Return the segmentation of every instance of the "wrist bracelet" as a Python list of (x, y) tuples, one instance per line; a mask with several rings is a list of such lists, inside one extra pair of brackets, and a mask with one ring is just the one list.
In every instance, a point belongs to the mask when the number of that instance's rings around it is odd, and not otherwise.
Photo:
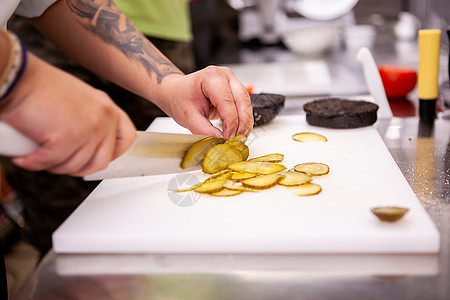
[(11, 45), (11, 49), (7, 67), (4, 69), (0, 78), (0, 101), (2, 101), (13, 89), (21, 77), (26, 67), (27, 61), (27, 52), (25, 46), (22, 41), (19, 40), (16, 35), (6, 31), (6, 33), (9, 39)]

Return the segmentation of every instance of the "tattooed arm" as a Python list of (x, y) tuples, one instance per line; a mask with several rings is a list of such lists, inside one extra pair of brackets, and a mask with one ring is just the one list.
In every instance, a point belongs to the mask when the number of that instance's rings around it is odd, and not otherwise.
[[(26, 156), (12, 158), (13, 163), (26, 169), (35, 171), (46, 170), (53, 173), (82, 176), (105, 168), (110, 161), (124, 152), (132, 143), (136, 135), (136, 130), (127, 115), (104, 93), (95, 89), (73, 76), (46, 63), (28, 52), (27, 64), (20, 78), (9, 94), (0, 101), (0, 119), (37, 142), (40, 146), (36, 151)], [(5, 55), (10, 52), (11, 45), (3, 42), (0, 46), (0, 53)], [(0, 41), (8, 41), (5, 31), (0, 30)]]
[[(40, 17), (34, 20), (34, 24), (62, 50), (81, 64), (100, 75), (137, 94), (153, 102), (179, 123), (193, 132), (228, 137), (237, 134), (249, 134), (253, 124), (251, 103), (245, 88), (235, 77), (228, 68), (218, 67), (210, 67), (186, 76), (178, 69), (140, 33), (111, 0), (60, 0), (52, 6)], [(211, 118), (219, 118), (223, 120), (223, 133), (209, 123)]]

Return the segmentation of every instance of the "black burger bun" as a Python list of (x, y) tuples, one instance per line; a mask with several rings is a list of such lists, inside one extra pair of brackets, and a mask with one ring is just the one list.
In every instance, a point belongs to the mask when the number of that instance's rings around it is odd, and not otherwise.
[(378, 105), (372, 102), (360, 100), (354, 100), (330, 97), (315, 100), (304, 105), (303, 107), (306, 114), (306, 120), (308, 124), (321, 127), (342, 129), (363, 127), (371, 125), (375, 123), (377, 119), (377, 115)]
[(285, 95), (266, 93), (260, 93), (258, 94), (250, 94), (252, 106), (253, 108), (254, 126), (260, 126), (266, 124), (276, 117), (284, 106), (285, 100)]

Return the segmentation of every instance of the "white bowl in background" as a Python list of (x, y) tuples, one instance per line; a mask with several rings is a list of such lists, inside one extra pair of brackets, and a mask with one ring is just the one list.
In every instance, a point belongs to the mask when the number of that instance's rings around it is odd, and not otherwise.
[(286, 32), (282, 34), (282, 40), (286, 47), (290, 50), (298, 54), (305, 55), (319, 55), (323, 54), (330, 49), (334, 45), (337, 38), (339, 34), (339, 27), (331, 25), (327, 26), (322, 26), (310, 27)]
[(309, 19), (313, 20), (317, 20), (326, 21), (335, 19), (343, 16), (350, 12), (359, 0), (302, 0), (300, 1), (291, 1), (290, 6), (296, 11), (300, 14)]

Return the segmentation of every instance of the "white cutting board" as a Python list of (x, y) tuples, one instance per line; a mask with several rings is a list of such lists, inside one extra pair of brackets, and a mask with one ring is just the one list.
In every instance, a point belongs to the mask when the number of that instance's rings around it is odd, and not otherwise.
[[(313, 180), (322, 186), (323, 190), (319, 195), (304, 197), (294, 196), (287, 188), (279, 186), (256, 193), (245, 193), (237, 196), (220, 198), (192, 193), (176, 194), (168, 192), (168, 188), (182, 188), (206, 178), (200, 171), (189, 174), (184, 174), (104, 180), (98, 187), (53, 234), (53, 246), (55, 251), (61, 253), (435, 253), (439, 252), (440, 240), (439, 233), (389, 153), (375, 127), (341, 130), (312, 127), (306, 123), (304, 115), (279, 116), (266, 126), (254, 129), (248, 141), (251, 157), (277, 152), (285, 155), (284, 163), (288, 169), (299, 163), (314, 161), (326, 163), (330, 166), (330, 174)], [(382, 223), (370, 211), (371, 207), (381, 205), (407, 206), (411, 211), (397, 223)], [(310, 131), (324, 134), (328, 139), (328, 143), (301, 143), (291, 140), (292, 133)], [(187, 132), (169, 118), (157, 118), (149, 130), (164, 132)]]

